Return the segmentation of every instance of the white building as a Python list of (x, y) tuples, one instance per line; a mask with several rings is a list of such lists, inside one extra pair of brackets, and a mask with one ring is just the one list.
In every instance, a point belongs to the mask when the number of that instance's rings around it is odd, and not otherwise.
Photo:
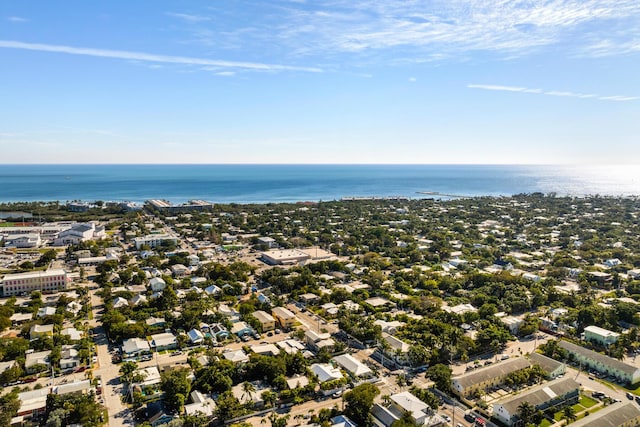
[(554, 411), (567, 405), (571, 405), (578, 402), (580, 395), (580, 384), (571, 378), (561, 378), (548, 383), (542, 384), (514, 396), (510, 396), (498, 402), (493, 404), (493, 415), (508, 426), (518, 425), (519, 420), (519, 407), (523, 402), (527, 402), (533, 406), (535, 410), (545, 411), (550, 409)]
[(143, 354), (150, 354), (150, 346), (147, 340), (136, 338), (131, 338), (123, 341), (122, 350), (123, 354), (127, 357), (137, 357)]
[(175, 349), (178, 345), (176, 337), (170, 332), (166, 332), (164, 333), (151, 335), (152, 340), (151, 343), (151, 347), (155, 348), (156, 351), (161, 351), (169, 349)]
[(597, 326), (589, 326), (584, 328), (584, 339), (587, 341), (598, 343), (598, 344), (607, 346), (616, 342), (619, 338), (620, 334), (608, 330)]
[[(41, 239), (40, 234), (26, 234), (24, 235), (8, 236), (4, 238), (4, 242), (5, 246), (9, 247), (20, 248), (36, 248), (40, 247), (43, 243)], [(0, 236), (0, 241), (2, 241), (2, 236)]]
[(415, 421), (417, 426), (424, 426), (433, 427), (446, 425), (445, 420), (434, 412), (428, 405), (409, 392), (402, 392), (390, 396), (390, 403), (387, 407), (376, 403), (372, 408), (373, 422), (376, 427), (389, 427), (402, 418), (403, 414), (409, 413)]
[(73, 225), (68, 229), (60, 232), (53, 241), (54, 246), (62, 246), (74, 244), (77, 244), (91, 240), (104, 238), (106, 234), (104, 226), (98, 226), (94, 223), (82, 223)]
[(335, 368), (328, 364), (323, 364), (315, 363), (310, 366), (311, 371), (317, 376), (320, 383), (336, 380), (343, 378), (343, 376), (339, 368)]
[(166, 282), (161, 278), (159, 277), (155, 277), (151, 279), (149, 283), (152, 291), (154, 292), (158, 292), (164, 290), (166, 287)]
[(363, 379), (372, 377), (373, 373), (370, 368), (365, 365), (361, 362), (349, 354), (343, 354), (333, 358), (334, 362), (337, 364), (350, 374), (353, 378), (358, 379)]
[(177, 238), (173, 236), (166, 234), (153, 234), (141, 237), (134, 238), (134, 242), (137, 250), (140, 250), (143, 246), (147, 246), (153, 248), (160, 246), (164, 243), (165, 244), (170, 244), (177, 245)]

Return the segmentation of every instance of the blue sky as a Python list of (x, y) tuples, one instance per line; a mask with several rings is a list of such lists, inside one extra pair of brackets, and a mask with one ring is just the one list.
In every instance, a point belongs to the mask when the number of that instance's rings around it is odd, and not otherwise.
[(570, 163), (637, 163), (640, 147), (640, 1), (636, 0), (487, 0), (363, 1), (359, 0), (205, 1), (0, 1), (0, 163)]

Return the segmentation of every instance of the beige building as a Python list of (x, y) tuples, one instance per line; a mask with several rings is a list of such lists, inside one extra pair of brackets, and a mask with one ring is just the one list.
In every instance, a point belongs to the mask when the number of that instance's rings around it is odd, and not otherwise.
[(283, 307), (276, 307), (272, 309), (272, 315), (277, 322), (279, 323), (282, 328), (287, 329), (291, 328), (291, 327), (295, 326), (296, 322), (296, 318), (294, 314), (289, 310)]
[(297, 264), (304, 261), (308, 260), (312, 258), (309, 254), (297, 249), (284, 249), (280, 250), (271, 250), (266, 252), (262, 252), (261, 255), (263, 261), (271, 265), (286, 265)]
[(452, 378), (452, 389), (460, 396), (465, 398), (471, 395), (477, 391), (483, 391), (490, 387), (501, 385), (506, 377), (510, 374), (530, 367), (531, 363), (524, 357), (516, 357), (500, 362), (488, 367), (483, 368)]
[(260, 323), (262, 332), (266, 332), (275, 329), (275, 321), (274, 317), (267, 313), (263, 311), (259, 310), (254, 312), (253, 315)]

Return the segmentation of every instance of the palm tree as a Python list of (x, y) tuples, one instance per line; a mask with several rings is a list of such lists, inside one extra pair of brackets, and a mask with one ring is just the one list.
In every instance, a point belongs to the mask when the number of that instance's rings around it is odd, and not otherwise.
[(382, 401), (386, 407), (387, 406), (390, 404), (391, 400), (390, 395), (386, 394), (381, 397)]
[(530, 421), (535, 411), (535, 408), (529, 402), (525, 401), (523, 401), (518, 407), (518, 414), (524, 425), (527, 425)]
[(573, 406), (568, 405), (570, 406), (566, 406), (563, 411), (564, 418), (565, 418), (571, 422), (575, 420), (577, 418), (575, 412), (575, 408), (574, 410)]
[(247, 381), (245, 381), (242, 385), (242, 390), (243, 392), (242, 397), (243, 401), (247, 395), (248, 396), (248, 400), (252, 400), (253, 398), (253, 394), (256, 390), (253, 384)]

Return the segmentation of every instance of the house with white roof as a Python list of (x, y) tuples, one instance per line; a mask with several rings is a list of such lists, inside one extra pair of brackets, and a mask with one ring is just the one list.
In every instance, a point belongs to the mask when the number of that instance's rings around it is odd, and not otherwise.
[(584, 337), (585, 341), (593, 342), (602, 345), (607, 346), (616, 342), (619, 338), (621, 334), (596, 326), (592, 325), (584, 328)]
[(42, 307), (38, 309), (36, 316), (39, 318), (43, 318), (48, 316), (52, 316), (56, 314), (56, 308), (47, 306), (46, 307)]
[(224, 358), (234, 363), (245, 363), (249, 361), (249, 357), (246, 354), (242, 349), (238, 349), (240, 350), (231, 351), (227, 351), (222, 354)]
[(408, 355), (410, 347), (410, 345), (395, 337), (387, 333), (382, 333), (382, 338), (389, 347), (382, 349), (387, 357), (395, 361), (396, 364), (403, 366), (409, 364), (409, 359)]
[(264, 355), (272, 356), (276, 356), (280, 354), (280, 350), (276, 345), (272, 344), (258, 344), (260, 345), (255, 345), (251, 347), (251, 351), (257, 354)]
[(145, 295), (139, 294), (131, 298), (129, 301), (130, 304), (135, 307), (139, 305), (147, 303), (147, 299)]
[(217, 295), (221, 293), (222, 291), (223, 290), (219, 287), (215, 285), (211, 285), (207, 287), (206, 287), (204, 291), (209, 295)]
[(149, 285), (150, 285), (152, 291), (157, 292), (164, 290), (166, 287), (166, 283), (162, 278), (158, 277), (154, 277), (149, 281)]
[(128, 306), (128, 302), (125, 298), (119, 297), (118, 297), (114, 299), (112, 304), (113, 306), (113, 308), (119, 308)]
[(80, 366), (80, 360), (78, 357), (78, 351), (72, 346), (63, 346), (61, 351), (59, 365), (60, 363), (60, 369), (64, 370), (76, 368), (76, 367)]
[(320, 383), (336, 380), (343, 378), (342, 373), (339, 368), (336, 368), (328, 364), (315, 363), (310, 366), (311, 371), (317, 376)]
[(247, 335), (251, 335), (255, 332), (254, 331), (246, 322), (241, 321), (239, 322), (233, 323), (231, 332), (239, 337), (241, 337)]
[(307, 345), (312, 351), (317, 352), (324, 348), (331, 352), (332, 352), (335, 346), (335, 341), (331, 337), (330, 333), (319, 333), (312, 330), (307, 330), (305, 333), (305, 341)]
[(122, 351), (125, 358), (129, 358), (138, 357), (144, 354), (151, 354), (151, 349), (148, 341), (143, 339), (137, 338), (131, 338), (129, 339), (123, 340)]
[(169, 332), (151, 335), (152, 340), (151, 343), (151, 347), (155, 348), (156, 351), (162, 351), (170, 349), (175, 349), (178, 345), (175, 335)]
[(82, 332), (78, 330), (74, 327), (70, 327), (61, 330), (61, 335), (67, 336), (69, 337), (71, 341), (80, 341), (82, 338)]
[(361, 362), (349, 354), (343, 354), (333, 358), (333, 361), (342, 368), (349, 373), (350, 376), (357, 380), (360, 380), (370, 378), (373, 376), (372, 370)]
[(379, 404), (374, 404), (371, 411), (373, 424), (377, 427), (391, 427), (396, 421), (400, 420), (405, 413), (409, 413), (415, 421), (416, 425), (429, 427), (442, 426), (446, 424), (446, 421), (432, 410), (428, 405), (409, 392), (402, 392), (390, 396), (390, 402), (388, 406), (384, 406)]
[(41, 325), (35, 324), (30, 329), (30, 339), (33, 340), (38, 338), (49, 337), (53, 337), (54, 326), (53, 324)]
[(203, 415), (208, 418), (212, 418), (215, 414), (216, 405), (214, 400), (211, 397), (204, 394), (197, 390), (195, 390), (190, 394), (192, 403), (188, 404), (184, 406), (185, 414), (188, 415), (196, 415), (199, 413)]
[(38, 371), (36, 368), (39, 366), (44, 366), (46, 370), (50, 369), (50, 362), (49, 357), (51, 353), (51, 350), (44, 351), (27, 353), (25, 359), (25, 368), (26, 372), (30, 374)]

